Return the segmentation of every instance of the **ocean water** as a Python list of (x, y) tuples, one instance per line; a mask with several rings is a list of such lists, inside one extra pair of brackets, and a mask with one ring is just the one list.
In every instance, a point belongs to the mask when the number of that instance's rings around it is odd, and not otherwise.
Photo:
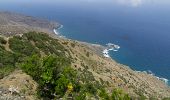
[(57, 31), (68, 38), (75, 39), (92, 43), (98, 43), (102, 45), (109, 43), (113, 43), (119, 45), (120, 47), (119, 51), (115, 52), (112, 51), (109, 53), (112, 58), (118, 62), (129, 66), (133, 69), (139, 71), (152, 71), (155, 75), (159, 77), (163, 77), (170, 80), (170, 0), (11, 0), (0, 0), (0, 11), (12, 11), (47, 19), (57, 21), (65, 27)]

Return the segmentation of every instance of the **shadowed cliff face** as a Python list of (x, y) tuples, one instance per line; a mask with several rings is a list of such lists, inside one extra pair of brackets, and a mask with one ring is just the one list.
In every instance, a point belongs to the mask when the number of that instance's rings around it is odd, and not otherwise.
[(4, 35), (11, 35), (20, 33), (24, 33), (30, 31), (36, 31), (43, 32), (52, 33), (54, 28), (58, 28), (60, 25), (56, 22), (52, 22), (47, 20), (36, 18), (29, 16), (27, 16), (15, 13), (7, 12), (0, 12), (0, 33)]

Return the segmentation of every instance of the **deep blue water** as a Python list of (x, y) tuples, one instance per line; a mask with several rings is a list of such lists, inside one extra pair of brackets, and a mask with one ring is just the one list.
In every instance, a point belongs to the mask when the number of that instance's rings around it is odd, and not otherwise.
[(111, 52), (110, 55), (118, 62), (129, 66), (133, 69), (142, 71), (146, 70), (150, 70), (158, 76), (170, 79), (170, 1), (166, 0), (11, 0), (0, 0), (0, 10), (4, 11), (12, 11), (34, 16), (48, 19), (57, 21), (65, 26), (59, 32), (66, 37), (83, 41), (94, 43), (98, 43), (104, 45), (107, 43), (113, 43), (117, 44), (122, 48), (117, 52)]

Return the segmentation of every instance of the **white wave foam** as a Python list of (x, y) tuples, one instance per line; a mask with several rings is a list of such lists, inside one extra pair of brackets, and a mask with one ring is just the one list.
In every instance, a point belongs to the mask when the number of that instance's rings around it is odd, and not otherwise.
[[(120, 48), (120, 46), (112, 43), (105, 44), (107, 45), (107, 48), (103, 50), (103, 56), (107, 58), (110, 58), (109, 51), (118, 51)], [(135, 71), (138, 72), (144, 72), (151, 75), (156, 77), (158, 79), (164, 82), (166, 82), (164, 83), (168, 85), (169, 81), (168, 79), (159, 77), (155, 75), (152, 71), (148, 70), (149, 71)], [(65, 38), (65, 36), (61, 36), (57, 30), (63, 28), (63, 25), (62, 25), (57, 29), (53, 29), (53, 30), (55, 34), (60, 36), (61, 37)]]
[[(120, 46), (112, 43), (105, 44), (107, 45), (107, 48), (103, 50), (103, 53), (104, 57), (110, 58), (109, 51), (118, 51), (120, 48)], [(168, 85), (169, 84), (169, 80), (168, 79), (156, 76), (151, 70), (147, 70), (149, 71), (135, 71), (138, 72), (143, 72), (151, 75), (156, 77), (158, 79), (162, 81), (166, 84)]]
[(103, 50), (103, 53), (104, 57), (110, 58), (109, 51), (118, 51), (120, 48), (120, 46), (112, 43), (109, 43), (105, 45), (107, 46), (106, 49)]
[(116, 52), (117, 51), (119, 50), (112, 50)]
[(105, 44), (110, 48), (117, 49), (120, 49), (120, 46), (112, 43), (107, 43), (109, 44)]
[(56, 29), (53, 29), (53, 32), (57, 35), (62, 38), (66, 38), (66, 37), (62, 35), (57, 31), (65, 26), (61, 25), (60, 26), (60, 27)]
[(104, 49), (103, 52), (104, 57), (110, 58), (109, 51), (108, 49)]
[(64, 27), (62, 26), (64, 25), (60, 25), (60, 28), (59, 26), (58, 30)]
[(164, 82), (166, 82), (164, 83), (168, 85), (169, 81), (168, 79), (156, 76), (151, 70), (148, 70), (147, 73), (151, 75), (156, 77), (158, 79)]
[[(63, 28), (63, 25), (59, 25), (61, 26), (58, 28), (53, 29), (53, 31), (56, 35), (60, 35), (61, 34), (57, 31), (62, 28)], [(63, 37), (63, 36), (62, 35), (62, 37)]]
[(169, 80), (165, 78), (155, 77), (162, 81), (166, 84), (168, 85), (169, 84)]
[(169, 84), (169, 80), (168, 79), (156, 76), (151, 70), (147, 70), (149, 71), (135, 71), (138, 72), (143, 72), (151, 75), (156, 77), (157, 79), (162, 81), (166, 84), (168, 85)]
[(53, 32), (57, 35), (59, 35), (59, 32), (55, 29), (53, 29)]

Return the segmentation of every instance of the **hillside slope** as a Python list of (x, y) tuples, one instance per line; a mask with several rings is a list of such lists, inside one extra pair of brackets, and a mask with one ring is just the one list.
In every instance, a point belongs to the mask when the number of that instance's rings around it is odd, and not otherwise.
[(26, 16), (21, 14), (9, 12), (0, 12), (0, 34), (6, 35), (19, 34), (25, 33), (31, 31), (45, 32), (49, 33), (53, 33), (53, 29), (58, 28), (60, 25), (56, 22), (49, 21), (44, 19), (34, 18), (36, 17)]
[[(79, 99), (74, 97), (80, 97), (86, 99), (102, 99), (108, 100), (109, 98), (114, 100), (112, 95), (118, 94), (122, 98), (130, 98), (125, 94), (128, 93), (131, 99), (135, 99), (142, 100), (146, 98), (151, 99), (159, 100), (170, 96), (170, 88), (163, 82), (159, 80), (155, 77), (146, 73), (133, 71), (128, 67), (124, 65), (118, 63), (111, 59), (103, 57), (99, 52), (105, 47), (98, 45), (90, 44), (72, 40), (56, 37), (51, 38), (47, 34), (43, 33), (30, 32), (22, 35), (18, 35), (7, 37), (1, 36), (0, 41), (0, 53), (1, 57), (0, 62), (0, 78), (1, 76), (0, 85), (0, 89), (9, 89), (11, 85), (18, 87), (20, 92), (25, 98), (30, 95), (25, 94), (21, 91), (23, 87), (22, 85), (16, 84), (16, 81), (11, 81), (14, 79), (9, 77), (17, 75), (19, 77), (16, 72), (17, 70), (21, 70), (34, 78), (32, 79), (27, 79), (32, 82), (31, 88), (36, 88), (36, 91), (33, 92), (34, 95), (37, 90), (39, 96), (43, 97), (56, 98), (73, 98), (77, 100)], [(69, 84), (71, 84), (71, 93), (67, 91), (69, 91)], [(39, 87), (32, 87), (38, 83)], [(117, 89), (125, 91), (123, 93), (117, 90)], [(13, 78), (17, 80), (19, 78)], [(61, 86), (58, 87), (59, 83)], [(25, 92), (28, 93), (29, 91)], [(59, 75), (65, 75), (63, 76)]]
[[(87, 99), (118, 100), (142, 100), (146, 99), (159, 100), (170, 97), (170, 88), (164, 82), (153, 76), (144, 72), (140, 72), (134, 71), (127, 66), (120, 64), (109, 58), (105, 58), (102, 54), (102, 50), (106, 48), (100, 45), (99, 45), (82, 42), (59, 37), (53, 33), (53, 29), (60, 26), (58, 23), (40, 19), (34, 18), (30, 16), (26, 16), (19, 14), (7, 12), (0, 12), (0, 56), (0, 99), (5, 100), (8, 98), (13, 99), (25, 100), (41, 99), (39, 98), (48, 99), (71, 98), (77, 100)], [(31, 31), (37, 31), (35, 32), (29, 32)]]
[(144, 72), (142, 72), (134, 71), (127, 66), (120, 64), (109, 58), (105, 58), (103, 55), (99, 54), (99, 51), (105, 48), (99, 45), (85, 43), (77, 41), (69, 40), (64, 40), (64, 44), (68, 42), (68, 44), (69, 45), (65, 46), (71, 52), (73, 59), (74, 57), (74, 61), (71, 65), (75, 67), (75, 69), (86, 69), (93, 73), (94, 76), (96, 80), (102, 81), (102, 84), (104, 81), (104, 84), (108, 84), (108, 90), (111, 88), (117, 87), (122, 89), (132, 96), (133, 97), (138, 97), (142, 96), (148, 98), (158, 98), (169, 97), (170, 95), (170, 87), (168, 87), (165, 83), (154, 76), (151, 75)]

